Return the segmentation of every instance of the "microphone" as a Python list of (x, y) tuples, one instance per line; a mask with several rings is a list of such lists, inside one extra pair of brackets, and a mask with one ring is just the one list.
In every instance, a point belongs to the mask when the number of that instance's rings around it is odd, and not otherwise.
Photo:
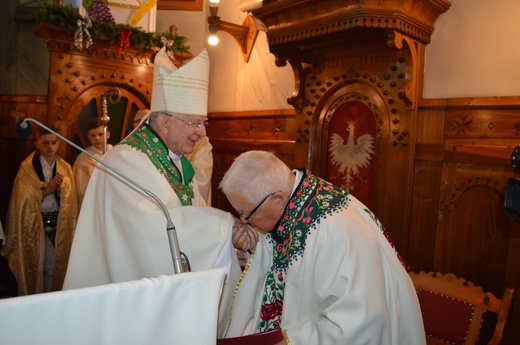
[(15, 132), (17, 136), (24, 139), (29, 137), (32, 133), (32, 127), (24, 120), (18, 121), (15, 127)]
[[(167, 220), (167, 226), (166, 228), (171, 252), (175, 274), (183, 272), (182, 265), (182, 258), (180, 250), (175, 226), (172, 221), (171, 217), (164, 203), (156, 195), (114, 168), (105, 163), (98, 158), (64, 137), (35, 119), (30, 118), (26, 118), (16, 123), (15, 131), (16, 135), (22, 138), (26, 138), (30, 136), (32, 132), (32, 126), (27, 122), (33, 122), (53, 134), (80, 151), (86, 154), (125, 181), (129, 183), (157, 202), (164, 214)], [(189, 262), (186, 257), (188, 268), (189, 270)]]

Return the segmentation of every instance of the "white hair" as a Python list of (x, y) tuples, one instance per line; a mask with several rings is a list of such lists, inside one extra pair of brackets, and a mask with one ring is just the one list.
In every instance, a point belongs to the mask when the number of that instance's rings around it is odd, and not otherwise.
[(268, 194), (273, 192), (282, 191), (292, 188), (290, 184), (291, 169), (272, 152), (252, 150), (244, 153), (237, 157), (229, 169), (224, 176), (219, 186), (225, 195), (243, 195), (246, 199), (252, 203), (258, 202)]

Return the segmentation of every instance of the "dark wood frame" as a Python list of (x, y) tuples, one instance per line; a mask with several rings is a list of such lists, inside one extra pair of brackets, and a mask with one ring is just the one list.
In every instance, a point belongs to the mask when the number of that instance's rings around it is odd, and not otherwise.
[(203, 7), (203, 0), (158, 0), (157, 5), (157, 10), (174, 10), (195, 11), (202, 11)]

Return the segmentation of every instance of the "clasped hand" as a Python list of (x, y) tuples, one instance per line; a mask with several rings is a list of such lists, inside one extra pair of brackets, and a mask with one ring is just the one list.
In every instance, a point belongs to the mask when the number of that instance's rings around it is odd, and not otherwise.
[(63, 181), (63, 177), (61, 174), (57, 173), (56, 174), (51, 180), (50, 180), (48, 185), (44, 192), (44, 196), (49, 195), (55, 192), (55, 191), (59, 191), (61, 184)]
[(245, 252), (253, 249), (258, 241), (258, 233), (248, 225), (240, 222), (240, 220), (234, 217), (234, 221), (232, 235), (232, 242), (234, 247)]

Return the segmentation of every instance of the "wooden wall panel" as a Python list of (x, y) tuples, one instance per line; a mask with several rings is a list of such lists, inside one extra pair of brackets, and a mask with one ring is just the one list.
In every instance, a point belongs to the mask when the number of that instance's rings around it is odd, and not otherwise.
[(291, 110), (271, 110), (269, 111), (255, 111), (220, 113), (212, 113), (208, 114), (210, 125), (207, 129), (207, 133), (213, 146), (214, 162), (212, 184), (212, 206), (233, 212), (233, 210), (218, 186), (228, 168), (239, 154), (251, 150), (267, 150), (275, 152), (285, 163), (294, 169), (295, 135), (294, 124), (296, 120), (295, 112)]
[(441, 182), (439, 214), (434, 266), (438, 270), (444, 272), (451, 272), (464, 277), (498, 295), (502, 293), (504, 287), (506, 262), (509, 254), (508, 245), (509, 228), (515, 227), (504, 212), (504, 196), (505, 182), (511, 175), (510, 169), (505, 169), (491, 166), (459, 163), (446, 163), (443, 168)]
[(413, 193), (411, 210), (409, 247), (407, 259), (411, 270), (416, 271), (427, 270), (433, 267), (433, 258), (434, 258), (439, 199), (440, 179), (442, 169), (444, 120), (445, 102), (441, 101), (434, 102), (429, 101), (429, 107), (421, 111), (417, 118), (414, 173), (412, 189)]
[(47, 98), (43, 96), (9, 95), (0, 95), (0, 161), (4, 163), (1, 170), (0, 179), (0, 218), (3, 224), (5, 224), (7, 210), (11, 194), (13, 182), (21, 163), (35, 148), (33, 140), (34, 134), (28, 139), (22, 139), (17, 137), (14, 131), (17, 122), (26, 117), (31, 117), (43, 123), (47, 123)]
[(513, 148), (519, 144), (520, 102), (516, 97), (494, 97), (489, 98), (430, 100), (421, 100), (419, 113), (418, 141), (416, 145), (416, 173), (413, 196), (416, 210), (412, 215), (411, 220), (413, 237), (411, 243), (413, 262), (416, 269), (452, 272), (474, 282), (499, 296), (506, 286), (520, 287), (520, 273), (517, 267), (520, 259), (520, 225), (508, 218), (504, 209), (505, 189), (508, 179), (515, 176), (510, 159)]
[(440, 182), (439, 178), (441, 170), (440, 164), (436, 162), (426, 161), (416, 161), (413, 191), (413, 199), (411, 211), (409, 244), (407, 260), (410, 270), (417, 272), (423, 270), (427, 271), (433, 267), (433, 261), (436, 244), (436, 234), (439, 200), (438, 195), (440, 186)]

